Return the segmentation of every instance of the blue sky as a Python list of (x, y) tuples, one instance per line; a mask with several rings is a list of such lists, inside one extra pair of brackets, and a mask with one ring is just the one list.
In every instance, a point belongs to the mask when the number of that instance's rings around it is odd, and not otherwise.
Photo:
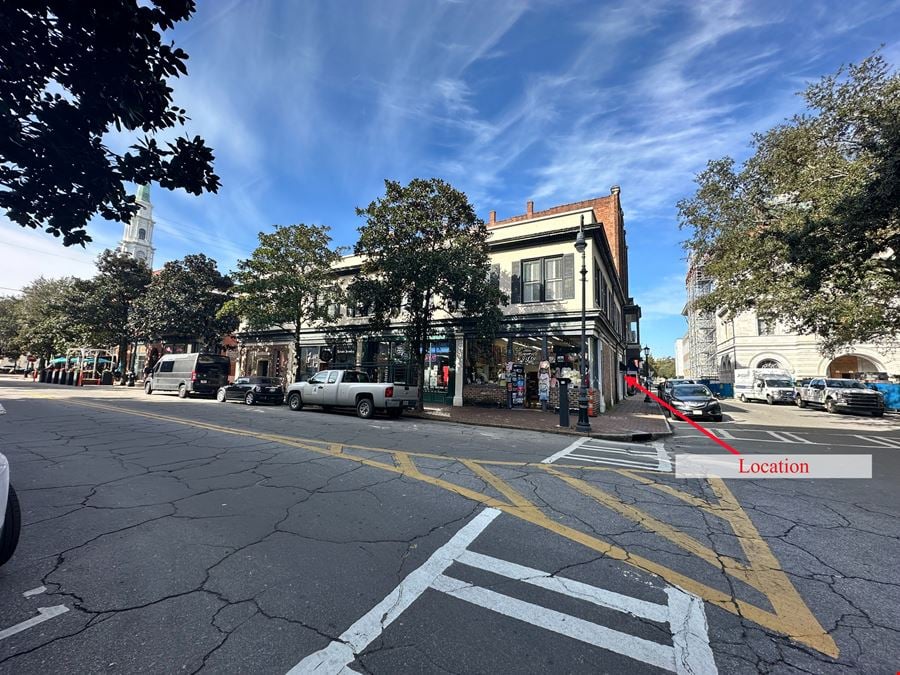
[[(685, 331), (682, 319), (684, 264), (674, 204), (692, 191), (693, 177), (709, 159), (727, 155), (744, 158), (753, 131), (762, 131), (802, 108), (797, 91), (843, 63), (859, 61), (881, 45), (889, 62), (900, 65), (900, 2), (640, 2), (597, 3), (562, 0), (277, 2), (200, 0), (195, 18), (171, 32), (172, 39), (189, 53), (189, 77), (173, 81), (177, 102), (193, 117), (185, 131), (203, 135), (214, 149), (223, 186), (218, 194), (198, 197), (154, 189), (156, 265), (198, 250), (214, 257), (226, 271), (254, 248), (257, 233), (273, 225), (300, 222), (330, 224), (336, 244), (353, 245), (360, 222), (353, 210), (382, 194), (384, 178), (442, 177), (467, 193), (482, 218), (495, 208), (499, 219), (524, 212), (525, 201), (533, 198), (536, 210), (609, 193), (611, 184), (621, 185), (630, 253), (631, 292), (644, 311), (642, 334), (656, 354), (673, 354), (673, 341)], [(122, 225), (97, 221), (90, 229), (95, 241), (87, 250), (62, 248), (51, 236), (18, 228), (0, 216), (0, 248), (11, 251), (0, 273), (0, 294), (22, 286), (40, 274), (91, 276), (91, 261), (102, 248), (116, 246)], [(122, 149), (129, 139), (110, 136), (110, 147)]]

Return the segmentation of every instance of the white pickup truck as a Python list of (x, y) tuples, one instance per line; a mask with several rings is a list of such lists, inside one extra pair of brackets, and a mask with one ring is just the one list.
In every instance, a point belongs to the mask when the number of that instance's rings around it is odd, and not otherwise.
[(371, 418), (376, 411), (383, 411), (393, 418), (399, 417), (404, 409), (412, 409), (416, 407), (418, 396), (418, 387), (397, 383), (372, 383), (367, 373), (354, 370), (329, 370), (319, 372), (307, 381), (291, 384), (288, 388), (286, 398), (289, 408), (296, 412), (308, 405), (320, 406), (324, 409), (337, 408), (355, 408), (358, 416), (364, 419)]
[(746, 368), (734, 370), (734, 396), (743, 402), (752, 401), (765, 401), (772, 405), (779, 403), (793, 403), (795, 399), (795, 390), (791, 373), (787, 370), (773, 369)]
[(845, 411), (853, 413), (869, 413), (874, 416), (879, 417), (883, 416), (885, 409), (884, 397), (881, 392), (868, 388), (861, 382), (853, 379), (828, 378), (815, 378), (805, 387), (800, 388), (797, 392), (796, 403), (801, 409), (810, 406), (820, 406), (830, 413)]

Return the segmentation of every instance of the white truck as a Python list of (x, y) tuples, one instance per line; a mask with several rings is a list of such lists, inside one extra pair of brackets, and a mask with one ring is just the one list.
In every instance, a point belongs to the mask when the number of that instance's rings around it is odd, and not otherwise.
[(354, 370), (326, 370), (318, 373), (307, 381), (291, 384), (288, 388), (286, 398), (289, 408), (294, 411), (302, 410), (304, 406), (311, 405), (320, 406), (324, 409), (337, 408), (354, 408), (360, 418), (370, 419), (376, 411), (386, 412), (389, 417), (398, 418), (404, 409), (415, 409), (418, 399), (418, 387), (397, 383), (372, 383), (367, 373)]
[(857, 380), (837, 378), (815, 378), (806, 386), (797, 390), (796, 403), (798, 407), (803, 408), (810, 406), (822, 407), (829, 413), (836, 413), (842, 411), (853, 413), (869, 413), (877, 418), (883, 416), (885, 409), (884, 395), (880, 392), (866, 387), (864, 383)]
[(791, 373), (786, 370), (770, 368), (762, 369), (747, 368), (734, 370), (734, 396), (743, 402), (754, 401), (765, 401), (771, 405), (779, 403), (794, 403), (795, 397), (795, 390)]

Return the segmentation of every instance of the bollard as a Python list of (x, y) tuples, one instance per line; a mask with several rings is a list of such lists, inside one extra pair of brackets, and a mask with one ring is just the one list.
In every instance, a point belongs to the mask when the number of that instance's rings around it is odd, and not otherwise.
[(569, 405), (568, 386), (571, 380), (567, 378), (559, 378), (559, 415), (560, 417), (559, 426), (567, 429), (570, 425), (569, 416)]

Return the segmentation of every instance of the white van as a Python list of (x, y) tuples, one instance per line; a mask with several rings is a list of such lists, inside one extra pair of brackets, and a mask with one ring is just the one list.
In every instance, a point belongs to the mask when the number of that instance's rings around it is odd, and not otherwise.
[(222, 387), (227, 385), (231, 365), (228, 357), (213, 354), (197, 353), (188, 354), (166, 354), (157, 362), (144, 385), (146, 395), (158, 391), (178, 392), (179, 397), (184, 398), (193, 393), (213, 395)]
[(795, 393), (793, 379), (790, 372), (786, 370), (765, 368), (767, 369), (735, 369), (734, 394), (741, 402), (754, 401), (765, 401), (771, 405), (778, 403), (794, 403)]

